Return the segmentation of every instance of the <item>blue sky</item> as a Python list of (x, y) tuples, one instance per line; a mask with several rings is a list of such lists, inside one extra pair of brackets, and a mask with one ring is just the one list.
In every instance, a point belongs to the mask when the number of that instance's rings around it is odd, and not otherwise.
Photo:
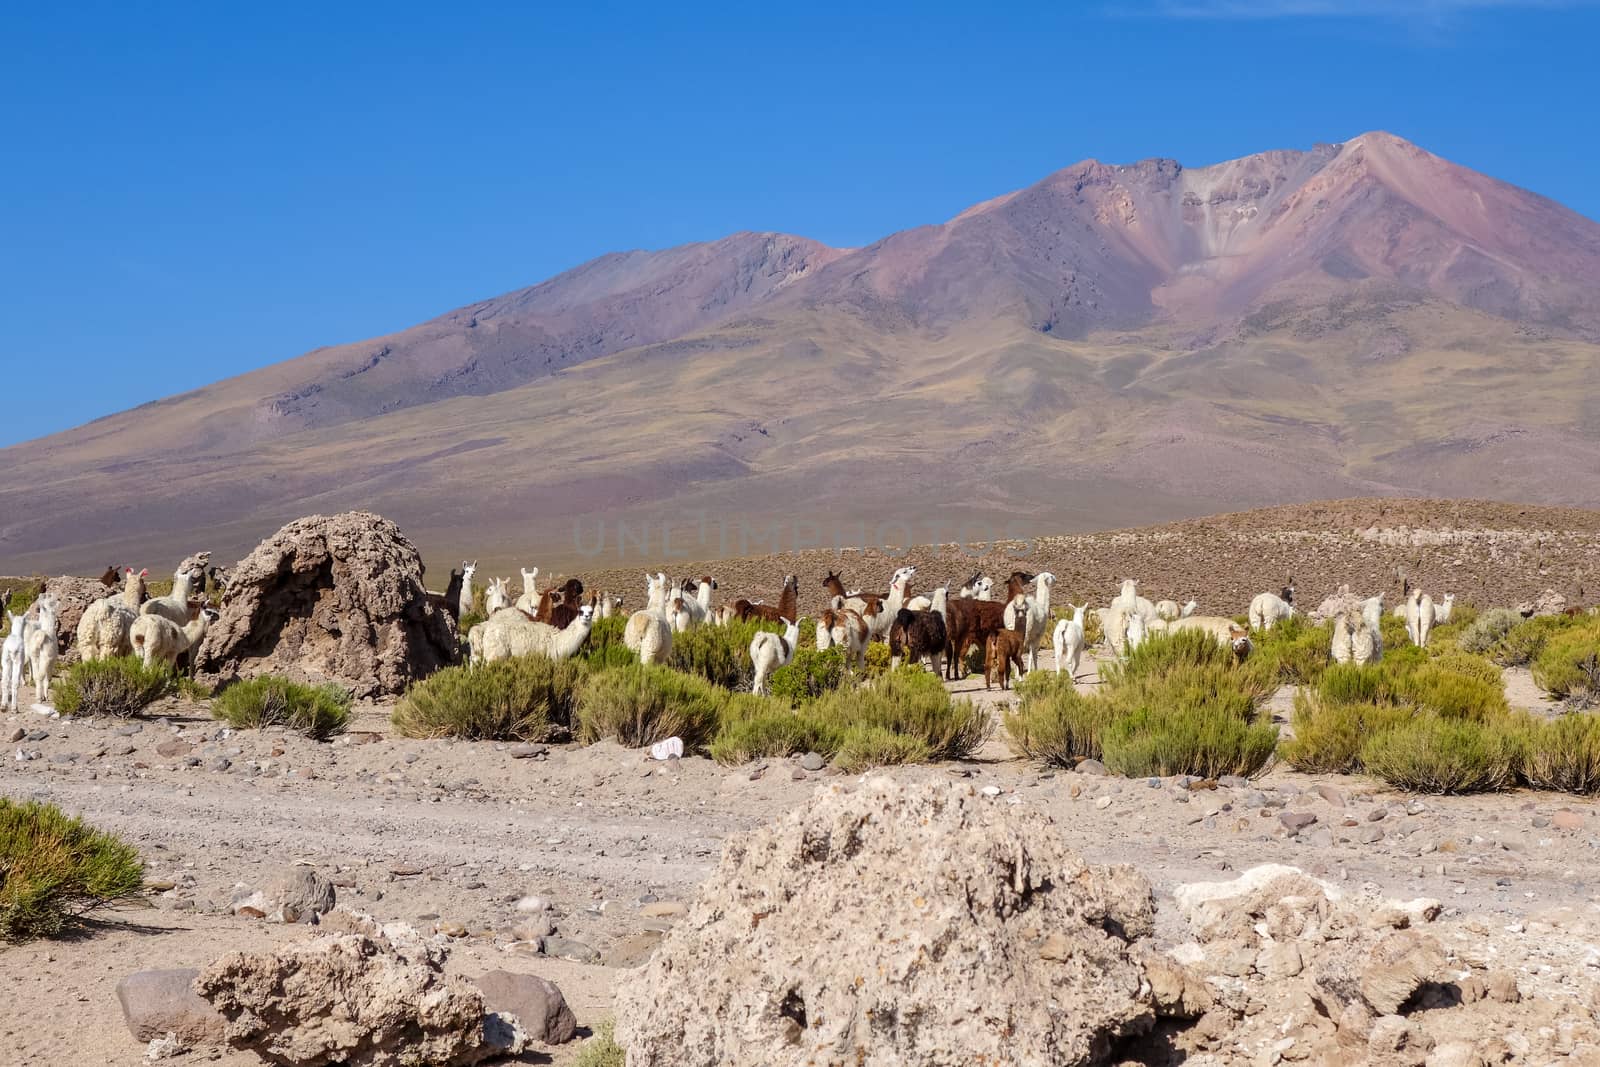
[(0, 14), (0, 364), (5, 367), (0, 444), (20, 441), (330, 344), (397, 330), (461, 304), (536, 282), (605, 251), (708, 239), (741, 229), (789, 231), (845, 246), (946, 217), (1087, 156), (1115, 162), (1166, 155), (1192, 165), (1387, 128), (1445, 156), (1600, 217), (1600, 134), (1592, 76), (1600, 7), (1575, 0), (1137, 0), (1100, 4), (407, 4), (8, 4)]

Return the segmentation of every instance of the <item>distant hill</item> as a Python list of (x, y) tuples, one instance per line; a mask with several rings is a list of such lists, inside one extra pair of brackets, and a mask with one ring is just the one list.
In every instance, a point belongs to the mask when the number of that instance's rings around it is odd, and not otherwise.
[(328, 348), (0, 452), (0, 571), (94, 569), (114, 560), (165, 566), (197, 546), (239, 555), (282, 521), (310, 512), (369, 507), (397, 520), (431, 556), (528, 556), (573, 566), (614, 550), (615, 524), (659, 542), (688, 558), (759, 552), (814, 527), (822, 545), (892, 537), (899, 522), (920, 542), (965, 522), (968, 537), (1109, 528), (1288, 501), (1407, 493), (1585, 505), (1600, 498), (1600, 225), (1541, 197), (1450, 163), (1383, 132), (1302, 152), (1275, 151), (1193, 170), (1166, 159), (1121, 166), (1085, 161), (935, 225), (897, 233), (861, 249), (834, 249), (796, 236), (748, 233), (663, 251), (610, 254), (533, 287), (471, 305), (385, 338)]

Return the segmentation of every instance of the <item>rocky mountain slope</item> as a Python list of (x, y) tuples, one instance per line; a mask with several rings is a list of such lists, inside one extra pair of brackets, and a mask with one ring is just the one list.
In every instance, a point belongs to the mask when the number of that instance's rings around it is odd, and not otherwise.
[(1301, 152), (1275, 151), (1198, 169), (1159, 159), (1122, 167), (1086, 161), (951, 218), (848, 251), (781, 234), (740, 234), (707, 244), (606, 256), (542, 283), (368, 342), (336, 346), (0, 452), (0, 570), (86, 569), (113, 558), (180, 556), (201, 540), (226, 556), (254, 545), (262, 530), (302, 514), (369, 507), (396, 520), (428, 555), (538, 552), (553, 562), (576, 565), (620, 533), (699, 558), (818, 543), (871, 543), (885, 522), (908, 524), (913, 542), (951, 540), (934, 527), (966, 523), (970, 538), (1100, 529), (1292, 500), (1410, 493), (1583, 505), (1600, 497), (1600, 396), (1589, 386), (1600, 363), (1600, 225), (1538, 196), (1447, 162), (1386, 133)]

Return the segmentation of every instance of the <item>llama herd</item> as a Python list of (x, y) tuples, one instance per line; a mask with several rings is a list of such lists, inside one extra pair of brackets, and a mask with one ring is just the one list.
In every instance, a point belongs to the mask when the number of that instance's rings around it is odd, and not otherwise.
[[(148, 570), (109, 567), (99, 581), (111, 590), (121, 581), (121, 590), (91, 602), (82, 614), (75, 633), (80, 658), (85, 662), (136, 654), (146, 666), (156, 663), (174, 664), (199, 643), (217, 613), (206, 606), (202, 593), (208, 573), (209, 553), (202, 553), (178, 567), (170, 594), (150, 598), (147, 588)], [(0, 653), (0, 710), (17, 710), (20, 684), (30, 674), (39, 701), (48, 704), (51, 680), (62, 654), (59, 627), (64, 605), (56, 594), (45, 590), (22, 614), (7, 613), (11, 625)], [(0, 608), (9, 609), (10, 593), (0, 597)]]

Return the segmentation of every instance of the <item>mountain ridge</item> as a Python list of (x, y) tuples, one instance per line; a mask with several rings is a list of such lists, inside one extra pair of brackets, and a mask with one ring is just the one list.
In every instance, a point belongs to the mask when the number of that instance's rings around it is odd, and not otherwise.
[[(472, 550), (451, 524), (483, 515), (482, 537), (564, 538), (555, 515), (769, 514), (824, 493), (841, 516), (1010, 508), (1046, 529), (1102, 516), (1133, 524), (1300, 498), (1429, 492), (1575, 503), (1600, 487), (1600, 405), (1583, 390), (1600, 361), (1600, 225), (1539, 196), (1457, 166), (1387, 133), (1299, 150), (1276, 150), (1192, 169), (1163, 158), (1122, 165), (1085, 160), (937, 222), (847, 249), (784, 233), (747, 231), (658, 251), (611, 252), (552, 277), (366, 341), (335, 345), (0, 452), (0, 467), (28, 472), (29, 484), (0, 488), (0, 554), (45, 564), (81, 559), (123, 538), (152, 546), (238, 526), (239, 515), (376, 506), (432, 542)], [(520, 485), (530, 497), (473, 502)]]

